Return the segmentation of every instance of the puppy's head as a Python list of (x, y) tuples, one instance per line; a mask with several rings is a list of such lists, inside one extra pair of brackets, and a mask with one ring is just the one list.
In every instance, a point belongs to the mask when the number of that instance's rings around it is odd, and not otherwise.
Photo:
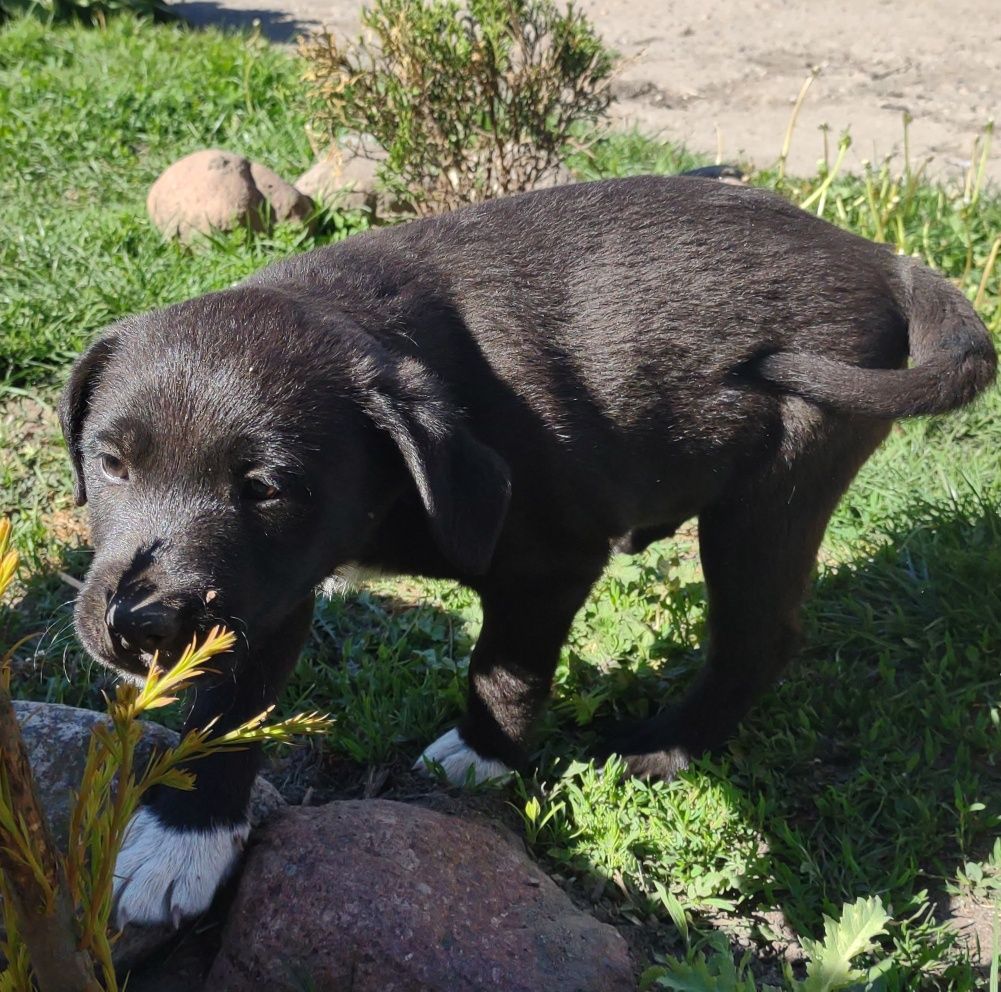
[(86, 648), (100, 661), (141, 678), (155, 653), (172, 662), (194, 635), (219, 622), (235, 630), (244, 649), (282, 624), (337, 565), (359, 558), (393, 502), (409, 495), (422, 501), (430, 533), (459, 574), (485, 571), (506, 513), (509, 485), (503, 461), (469, 434), (434, 376), (412, 359), (395, 357), (346, 319), (279, 291), (243, 286), (123, 322), (110, 329), (75, 363), (59, 411), (74, 470), (77, 501), (89, 506), (95, 557), (76, 605), (76, 628)]

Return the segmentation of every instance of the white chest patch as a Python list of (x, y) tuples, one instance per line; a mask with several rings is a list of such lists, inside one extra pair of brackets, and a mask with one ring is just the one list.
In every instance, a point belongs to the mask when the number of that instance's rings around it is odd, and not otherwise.
[(429, 765), (436, 763), (440, 765), (450, 783), (459, 786), (466, 784), (472, 768), (472, 779), (477, 784), (488, 781), (507, 779), (512, 773), (510, 768), (498, 760), (483, 758), (463, 740), (456, 727), (442, 736), (427, 748), (415, 763), (414, 769), (427, 771)]
[(141, 808), (130, 822), (116, 863), (114, 884), (115, 924), (120, 928), (129, 923), (149, 925), (171, 923), (177, 928), (182, 919), (203, 913), (210, 904), (217, 889), (237, 864), (250, 830), (248, 823), (195, 831), (184, 831), (165, 826), (149, 808)]
[(388, 574), (377, 568), (364, 566), (353, 562), (347, 562), (336, 569), (334, 574), (325, 579), (317, 588), (317, 594), (329, 599), (344, 595), (353, 590), (358, 588), (367, 581), (382, 577)]

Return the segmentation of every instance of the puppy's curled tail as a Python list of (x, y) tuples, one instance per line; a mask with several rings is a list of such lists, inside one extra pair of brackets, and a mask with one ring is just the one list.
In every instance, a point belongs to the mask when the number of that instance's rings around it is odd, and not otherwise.
[(894, 259), (898, 267), (897, 304), (908, 323), (908, 338), (911, 367), (904, 369), (874, 369), (862, 368), (818, 355), (788, 351), (774, 352), (752, 363), (755, 374), (780, 388), (839, 412), (888, 419), (945, 412), (965, 405), (994, 381), (998, 357), (988, 332), (965, 296), (945, 279), (914, 260), (902, 257)]

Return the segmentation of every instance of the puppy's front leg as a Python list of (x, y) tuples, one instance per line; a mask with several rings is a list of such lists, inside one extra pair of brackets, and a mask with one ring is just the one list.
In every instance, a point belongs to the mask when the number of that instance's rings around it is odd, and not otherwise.
[[(248, 809), (250, 794), (262, 755), (259, 745), (238, 750), (225, 750), (197, 760), (190, 767), (196, 778), (194, 791), (155, 787), (129, 824), (116, 864), (114, 888), (116, 925), (173, 923), (176, 928), (183, 919), (206, 911), (218, 888), (235, 869), (249, 832)], [(259, 714), (274, 702), (297, 658), (312, 619), (312, 598), (300, 605), (278, 631), (251, 644), (249, 653), (232, 669), (206, 685), (196, 683), (194, 703), (184, 726), (184, 732), (206, 726), (214, 718), (219, 717), (212, 733), (223, 734)]]
[(458, 725), (429, 746), (414, 765), (418, 770), (437, 762), (451, 783), (462, 786), (470, 775), (476, 782), (507, 777), (512, 769), (525, 767), (526, 749), (537, 719), (547, 700), (560, 651), (576, 613), (600, 570), (601, 562), (596, 561), (579, 574), (555, 575), (546, 580), (509, 582), (482, 590), (483, 626), (471, 658), (467, 712)]

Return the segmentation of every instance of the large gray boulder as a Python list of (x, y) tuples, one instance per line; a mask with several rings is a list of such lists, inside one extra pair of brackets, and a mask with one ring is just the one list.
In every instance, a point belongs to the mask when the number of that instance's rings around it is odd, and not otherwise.
[[(29, 701), (15, 701), (14, 706), (42, 805), (58, 845), (65, 850), (71, 810), (84, 768), (92, 728), (99, 722), (107, 722), (107, 717), (97, 712), (58, 704)], [(174, 932), (170, 927), (133, 927), (129, 926), (114, 947), (114, 957), (117, 965), (124, 968), (132, 967), (173, 936)], [(261, 823), (285, 803), (275, 788), (261, 778), (254, 785), (251, 803), (251, 823)], [(176, 733), (160, 725), (144, 722), (142, 739), (137, 749), (138, 767), (142, 767), (153, 749), (173, 746), (179, 740)]]
[(330, 992), (469, 992), (492, 989), (502, 992), (631, 992), (635, 985), (626, 944), (617, 931), (575, 908), (565, 894), (528, 858), (520, 845), (490, 826), (394, 801), (340, 801), (317, 808), (286, 807), (253, 836), (238, 891), (224, 931), (222, 946), (204, 987), (232, 992), (277, 992), (308, 987)]

